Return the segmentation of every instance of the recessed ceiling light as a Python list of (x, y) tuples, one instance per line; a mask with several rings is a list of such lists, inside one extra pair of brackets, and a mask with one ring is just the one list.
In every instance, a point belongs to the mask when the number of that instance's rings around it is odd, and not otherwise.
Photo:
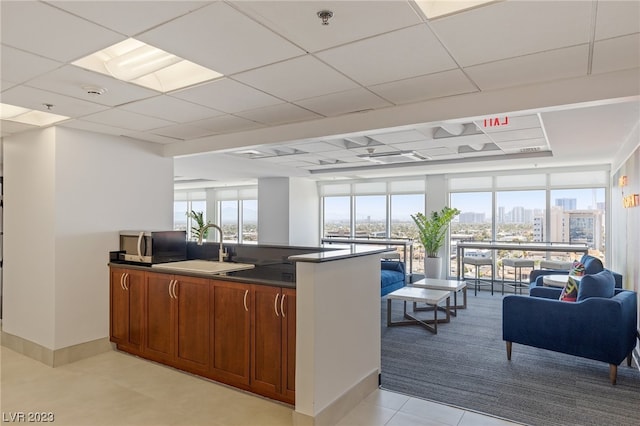
[(201, 66), (132, 38), (130, 38), (73, 62), (72, 64), (86, 69), (108, 75), (120, 80), (129, 82), (164, 93), (221, 77), (220, 73)]
[(473, 1), (461, 0), (415, 0), (416, 4), (423, 12), (428, 19), (432, 19), (440, 16), (449, 15), (489, 3), (495, 2), (497, 0), (477, 0)]
[(43, 111), (29, 109), (0, 103), (0, 119), (10, 121), (42, 127), (56, 123), (65, 120), (69, 119), (69, 117), (58, 115)]

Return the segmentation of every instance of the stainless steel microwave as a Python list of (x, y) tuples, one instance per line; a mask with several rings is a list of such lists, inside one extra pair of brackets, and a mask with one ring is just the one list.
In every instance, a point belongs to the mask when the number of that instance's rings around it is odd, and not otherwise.
[(161, 263), (186, 260), (187, 243), (186, 236), (186, 231), (120, 231), (120, 259), (125, 261), (148, 264)]

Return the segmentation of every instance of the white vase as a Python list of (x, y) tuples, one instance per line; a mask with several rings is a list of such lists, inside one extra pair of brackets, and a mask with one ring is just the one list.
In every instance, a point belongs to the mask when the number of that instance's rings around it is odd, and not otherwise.
[(442, 257), (425, 257), (424, 264), (425, 278), (434, 278), (438, 279), (441, 277), (442, 265)]

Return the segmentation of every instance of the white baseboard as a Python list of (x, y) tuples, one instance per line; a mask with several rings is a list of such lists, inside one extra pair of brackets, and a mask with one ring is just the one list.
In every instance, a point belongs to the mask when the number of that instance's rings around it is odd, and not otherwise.
[(1, 345), (21, 354), (51, 367), (55, 367), (67, 364), (105, 352), (113, 350), (112, 345), (107, 337), (55, 350), (50, 349), (21, 337), (10, 334), (2, 331), (0, 335), (0, 343)]

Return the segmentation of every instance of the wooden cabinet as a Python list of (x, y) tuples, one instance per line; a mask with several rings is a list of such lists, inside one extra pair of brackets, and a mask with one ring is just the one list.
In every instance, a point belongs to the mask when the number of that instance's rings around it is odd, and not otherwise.
[(211, 352), (212, 356), (211, 373), (210, 377), (225, 383), (243, 388), (248, 389), (250, 382), (249, 368), (250, 364), (250, 338), (251, 316), (249, 307), (253, 305), (251, 285), (247, 284), (213, 280), (210, 294), (212, 317), (211, 323), (212, 335), (212, 343)]
[(144, 272), (119, 268), (112, 268), (110, 272), (110, 340), (116, 344), (119, 349), (123, 349), (135, 353), (139, 353), (142, 348), (142, 320), (143, 298)]
[(288, 402), (293, 403), (295, 394), (295, 290), (255, 285), (254, 290), (254, 302), (252, 311), (251, 356), (251, 387), (258, 393)]
[(110, 326), (111, 340), (122, 350), (268, 397), (293, 404), (295, 399), (295, 361), (296, 305), (295, 290), (230, 281), (200, 278), (132, 269), (112, 267), (110, 285)]
[(206, 372), (209, 365), (209, 280), (205, 279), (158, 273), (147, 273), (145, 283), (145, 297), (144, 320), (145, 335), (143, 349), (144, 354), (150, 359), (170, 364), (182, 369), (193, 372)]

